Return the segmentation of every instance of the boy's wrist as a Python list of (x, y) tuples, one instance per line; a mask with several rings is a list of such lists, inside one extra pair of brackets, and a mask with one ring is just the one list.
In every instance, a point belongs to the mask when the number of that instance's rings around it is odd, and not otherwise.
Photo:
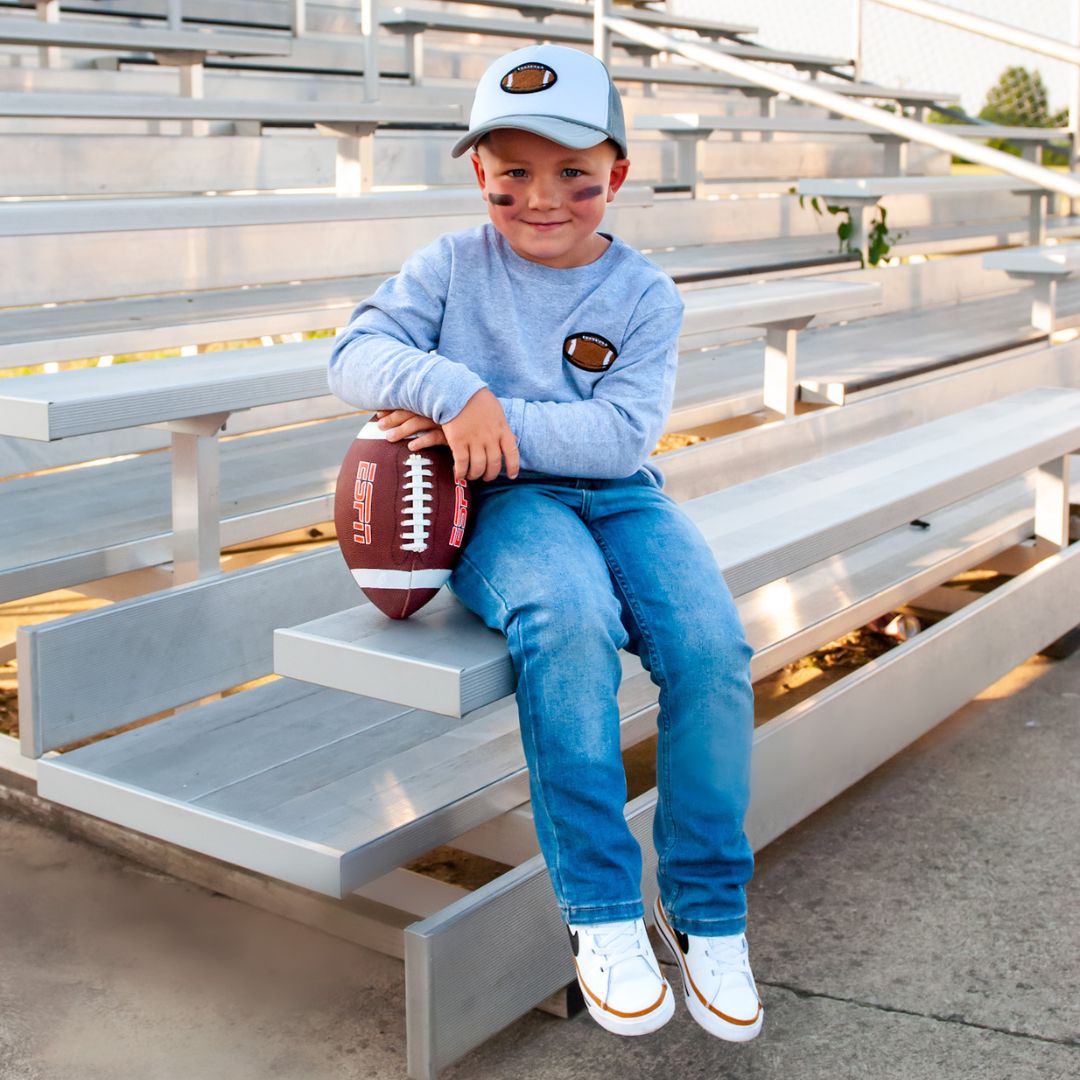
[(520, 398), (497, 396), (496, 399), (503, 409), (508, 425), (516, 438), (520, 440), (523, 423), (525, 400)]
[[(441, 357), (442, 362), (431, 367), (424, 375), (424, 382), (431, 386), (433, 380), (436, 386), (429, 399), (421, 403), (422, 407), (418, 411), (430, 416), (440, 426), (454, 420), (478, 391), (488, 387), (482, 378), (464, 365)], [(452, 369), (446, 368), (446, 364), (454, 365)]]

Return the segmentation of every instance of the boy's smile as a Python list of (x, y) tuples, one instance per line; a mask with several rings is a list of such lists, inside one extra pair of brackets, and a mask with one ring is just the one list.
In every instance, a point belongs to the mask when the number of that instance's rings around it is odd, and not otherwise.
[(493, 223), (517, 254), (533, 262), (557, 268), (581, 267), (598, 259), (608, 247), (608, 241), (596, 232), (608, 203), (627, 176), (629, 161), (618, 158), (612, 144), (608, 142), (583, 150), (569, 148), (531, 132), (503, 127), (486, 135), (472, 156), (474, 168)]

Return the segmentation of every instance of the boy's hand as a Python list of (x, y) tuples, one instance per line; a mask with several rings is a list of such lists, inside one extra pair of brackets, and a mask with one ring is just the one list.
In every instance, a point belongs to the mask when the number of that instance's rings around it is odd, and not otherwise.
[(516, 440), (506, 421), (504, 412), (495, 395), (485, 388), (476, 392), (456, 418), (443, 427), (432, 419), (404, 409), (378, 411), (375, 415), (378, 426), (387, 432), (387, 439), (392, 442), (415, 435), (408, 445), (411, 451), (434, 445), (448, 445), (455, 456), (455, 480), (498, 477), (505, 456), (507, 476), (512, 479), (516, 478), (519, 470), (519, 457)]
[(416, 435), (408, 445), (411, 450), (421, 449), (426, 446), (442, 444), (448, 445), (446, 438), (441, 426), (432, 419), (404, 409), (377, 411), (375, 415), (378, 427), (386, 432), (387, 441), (394, 442), (406, 437)]
[(519, 468), (519, 454), (516, 439), (507, 422), (504, 411), (495, 395), (486, 387), (476, 391), (456, 417), (442, 426), (446, 441), (453, 453), (456, 479), (482, 479), (490, 481), (498, 476), (505, 458), (507, 476), (511, 479), (517, 478)]

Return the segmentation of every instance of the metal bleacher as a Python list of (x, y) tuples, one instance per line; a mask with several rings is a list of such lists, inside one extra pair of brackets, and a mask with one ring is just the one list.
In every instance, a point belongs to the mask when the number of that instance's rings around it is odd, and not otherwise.
[[(340, 459), (367, 415), (331, 396), (325, 378), (332, 333), (422, 243), (486, 219), (467, 164), (447, 154), (466, 120), (473, 82), (492, 57), (531, 39), (592, 47), (594, 4), (583, 0), (482, 0), (366, 5), (367, 35), (354, 0), (160, 0), (0, 1), (0, 265), (19, 268), (0, 282), (0, 605), (66, 588), (110, 603), (23, 627), (0, 651), (18, 670), (19, 740), (0, 734), (0, 770), (30, 776), (42, 798), (227, 864), (272, 890), (337, 906), (354, 940), (404, 959), (410, 1076), (426, 1080), (531, 1008), (568, 996), (574, 973), (535, 837), (506, 643), (444, 593), (406, 623), (389, 623), (357, 591), (329, 534)], [(668, 492), (702, 529), (734, 590), (760, 678), (904, 605), (935, 614), (930, 626), (872, 663), (757, 728), (749, 834), (756, 849), (783, 833), (1009, 670), (1074, 628), (1080, 573), (1071, 465), (1080, 448), (1080, 364), (1077, 217), (1038, 179), (952, 176), (949, 155), (931, 144), (840, 117), (751, 77), (725, 73), (635, 40), (628, 25), (609, 39), (630, 130), (631, 179), (608, 210), (604, 225), (670, 272), (687, 302), (669, 433), (701, 437), (656, 456)], [(957, 95), (867, 84), (845, 58), (771, 51), (750, 27), (602, 0), (605, 11), (740, 60), (764, 62), (852, 100), (885, 101), (916, 120)], [(475, 891), (434, 883), (407, 864), (445, 844), (510, 867)], [(623, 654), (622, 747), (640, 745), (656, 729), (657, 691), (635, 656)], [(869, 266), (864, 231), (839, 244), (833, 218), (806, 205), (817, 196), (849, 209), (856, 225), (884, 205), (895, 237), (888, 262)], [(650, 900), (653, 790), (629, 802), (626, 816), (642, 844)], [(941, 586), (975, 567), (999, 573), (999, 587), (981, 596)], [(286, 553), (297, 529), (316, 530), (320, 543)], [(981, 145), (988, 130), (956, 124), (956, 134)], [(263, 550), (236, 563), (226, 550), (241, 543)], [(513, 927), (513, 947), (484, 931)]]

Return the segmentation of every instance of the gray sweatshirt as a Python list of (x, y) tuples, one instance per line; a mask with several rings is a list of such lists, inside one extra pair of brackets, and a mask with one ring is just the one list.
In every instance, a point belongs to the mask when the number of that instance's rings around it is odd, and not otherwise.
[(521, 474), (608, 478), (629, 477), (644, 464), (662, 486), (663, 476), (648, 457), (662, 431), (672, 403), (683, 302), (670, 277), (616, 237), (600, 258), (582, 267), (559, 269), (525, 260), (491, 224), (444, 236), (414, 254), (395, 275), (358, 306), (335, 344), (329, 367), (329, 387), (341, 399), (360, 408), (410, 410), (443, 424), (455, 418), (477, 389), (487, 386), (500, 402), (519, 446)]

